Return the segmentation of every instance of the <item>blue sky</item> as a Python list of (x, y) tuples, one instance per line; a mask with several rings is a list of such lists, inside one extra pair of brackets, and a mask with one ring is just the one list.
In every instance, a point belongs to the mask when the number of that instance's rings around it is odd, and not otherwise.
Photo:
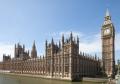
[(120, 58), (119, 57), (120, 51), (119, 45), (120, 46), (120, 18), (120, 10), (119, 12), (120, 4), (119, 6), (120, 1), (118, 0), (68, 0), (0, 0), (0, 51), (0, 57), (2, 60), (2, 54), (5, 53), (14, 55), (13, 54), (13, 48), (15, 43), (20, 42), (21, 44), (25, 44), (27, 49), (31, 50), (32, 45), (34, 40), (36, 41), (37, 51), (38, 51), (38, 55), (44, 54), (44, 43), (46, 39), (50, 41), (52, 37), (57, 41), (61, 38), (61, 34), (64, 33), (65, 35), (69, 35), (67, 34), (72, 31), (75, 35), (79, 35), (80, 39), (80, 50), (88, 53), (93, 54), (97, 53), (97, 55), (101, 57), (101, 41), (100, 43), (101, 38), (100, 35), (101, 27), (103, 23), (106, 10), (108, 8), (112, 17), (112, 22), (114, 23), (116, 32), (116, 59)]

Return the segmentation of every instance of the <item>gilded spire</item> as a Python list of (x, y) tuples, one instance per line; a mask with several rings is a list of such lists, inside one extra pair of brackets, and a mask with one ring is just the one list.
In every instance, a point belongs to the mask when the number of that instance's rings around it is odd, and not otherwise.
[(108, 8), (106, 11), (105, 19), (104, 20), (104, 24), (103, 25), (111, 24), (112, 22), (111, 23), (111, 18)]
[(109, 11), (107, 8), (106, 13), (106, 17), (109, 16), (110, 16)]

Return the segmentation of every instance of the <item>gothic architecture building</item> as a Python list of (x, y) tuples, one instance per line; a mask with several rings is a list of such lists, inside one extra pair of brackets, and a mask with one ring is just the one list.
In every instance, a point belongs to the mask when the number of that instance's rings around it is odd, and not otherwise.
[[(114, 77), (115, 67), (115, 58), (114, 45), (115, 35), (115, 31), (112, 21), (111, 23), (111, 18), (108, 11), (107, 12), (105, 18), (104, 24), (102, 26), (102, 61), (95, 55), (96, 56), (92, 56), (83, 52), (79, 52), (79, 38), (77, 37), (73, 37), (72, 32), (68, 38), (65, 38), (63, 34), (60, 42), (59, 40), (59, 43), (55, 43), (52, 37), (51, 42), (45, 41), (45, 55), (43, 56), (38, 56), (37, 53), (35, 42), (35, 40), (32, 47), (31, 54), (29, 54), (29, 51), (27, 51), (26, 52), (24, 44), (23, 46), (18, 43), (19, 44), (15, 44), (15, 51), (14, 58), (12, 58), (9, 56), (3, 55), (3, 62), (0, 62), (0, 69), (10, 71), (11, 73), (28, 74), (32, 74), (37, 75), (44, 78), (48, 78), (64, 80), (68, 80), (72, 81), (77, 80), (81, 80), (83, 76), (84, 77), (99, 77), (97, 76), (101, 75), (101, 70), (109, 77)], [(101, 65), (102, 62), (102, 67)]]
[(111, 20), (111, 17), (108, 10), (107, 10), (104, 22), (102, 26), (102, 34), (101, 32), (102, 36), (102, 54), (103, 66), (103, 70), (105, 74), (109, 77), (110, 77), (114, 78), (115, 74), (115, 44), (114, 46), (115, 40), (115, 29), (113, 24)]
[(9, 71), (13, 73), (26, 74), (34, 74), (39, 75), (42, 77), (58, 79), (65, 80), (72, 80), (70, 81), (77, 80), (81, 80), (81, 78), (86, 76), (89, 77), (95, 77), (99, 75), (100, 71), (100, 60), (95, 56), (91, 56), (85, 53), (79, 52), (79, 39), (77, 36), (76, 40), (71, 33), (69, 38), (67, 39), (64, 38), (64, 34), (62, 37), (61, 41), (59, 41), (59, 44), (55, 44), (53, 38), (49, 44), (46, 40), (45, 45), (45, 56), (43, 56), (37, 57), (37, 52), (35, 44), (35, 41), (33, 44), (32, 50), (31, 53), (30, 57), (29, 55), (29, 51), (25, 51), (25, 47), (23, 44), (23, 48), (19, 43), (16, 45), (15, 46), (15, 54), (14, 58), (10, 58), (9, 56), (4, 56), (5, 59), (3, 61), (3, 70), (11, 70)]

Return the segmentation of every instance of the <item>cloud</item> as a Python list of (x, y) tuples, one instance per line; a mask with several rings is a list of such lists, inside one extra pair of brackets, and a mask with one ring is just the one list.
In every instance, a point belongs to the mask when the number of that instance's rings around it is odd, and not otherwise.
[[(75, 37), (79, 36), (80, 37), (84, 36), (84, 34), (80, 32), (72, 31), (73, 36)], [(59, 34), (61, 37), (64, 33), (64, 36), (68, 37), (68, 35), (69, 37), (71, 32), (69, 31), (65, 31), (67, 32), (60, 32)]]
[[(102, 49), (101, 34), (99, 33), (97, 33), (93, 35), (89, 35), (79, 32), (73, 31), (72, 34), (73, 32), (73, 36), (76, 36), (74, 37), (79, 36), (80, 40), (79, 46), (80, 50), (81, 51), (87, 53), (93, 54), (93, 56), (96, 52), (98, 56), (99, 55), (100, 58), (101, 56)], [(117, 34), (116, 32), (115, 45), (115, 51), (120, 51), (120, 32), (118, 32)], [(59, 32), (51, 34), (53, 37), (54, 38), (61, 39), (57, 37), (59, 37), (63, 36), (61, 35), (64, 34), (64, 36), (68, 37), (69, 36), (71, 32), (67, 31), (63, 32)]]
[(80, 42), (79, 45), (80, 51), (88, 53), (92, 53), (101, 52), (101, 37), (99, 33), (98, 34), (92, 35), (89, 36), (85, 35), (84, 36), (80, 38)]
[[(88, 53), (97, 52), (101, 52), (102, 49), (100, 48), (102, 48), (101, 35), (100, 33), (97, 33), (93, 35), (88, 35), (81, 32), (73, 31), (72, 32), (74, 37), (77, 37), (77, 35), (80, 39), (80, 44), (79, 42), (80, 46), (79, 44), (80, 50), (81, 51), (83, 51)], [(71, 31), (62, 31), (64, 32), (59, 32), (51, 33), (51, 36), (55, 39), (59, 39), (60, 41), (62, 34), (63, 36), (63, 33), (66, 38), (70, 36)], [(120, 46), (119, 48), (120, 44), (120, 32), (116, 33), (115, 43), (115, 47), (117, 51), (120, 50)]]
[[(14, 56), (14, 44), (2, 43), (0, 43), (0, 61), (4, 60), (3, 59), (3, 54), (7, 55), (11, 55), (12, 59)], [(25, 47), (25, 51), (28, 51), (30, 49), (26, 48)]]
[[(49, 34), (51, 38), (51, 35), (53, 37), (55, 41), (61, 40), (62, 35), (64, 35), (65, 38), (68, 38), (70, 35), (71, 31), (63, 31), (59, 32), (54, 32)], [(83, 36), (84, 36), (84, 34), (80, 32), (74, 31), (72, 31), (73, 36), (76, 37), (78, 36), (79, 38)]]
[[(80, 51), (87, 52), (85, 53), (95, 54), (96, 53), (100, 58), (102, 55), (101, 56), (102, 52), (101, 54), (102, 50), (102, 42), (100, 33), (93, 35), (86, 36), (88, 35), (84, 35), (80, 40), (81, 41), (79, 47), (80, 47)], [(119, 51), (120, 53), (120, 32), (118, 32), (117, 34), (116, 32), (115, 43), (115, 51), (116, 55), (115, 53), (116, 60), (119, 59), (120, 59), (118, 53)]]

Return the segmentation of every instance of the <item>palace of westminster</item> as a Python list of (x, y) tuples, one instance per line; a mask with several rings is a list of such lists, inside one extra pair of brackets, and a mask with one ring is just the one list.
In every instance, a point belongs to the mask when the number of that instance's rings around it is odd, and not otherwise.
[(18, 43), (19, 44), (15, 44), (14, 54), (14, 58), (10, 58), (12, 57), (9, 55), (8, 56), (4, 54), (3, 56), (3, 60), (0, 64), (0, 69), (3, 70), (7, 70), (11, 72), (9, 73), (27, 74), (31, 74), (38, 75), (41, 77), (46, 78), (58, 79), (63, 80), (71, 80), (69, 81), (79, 80), (83, 77), (99, 77), (103, 76), (110, 77), (114, 78), (115, 74), (115, 49), (114, 45), (115, 37), (115, 31), (114, 26), (111, 20), (111, 17), (108, 10), (107, 10), (101, 30), (102, 49), (102, 59), (100, 59), (95, 55), (96, 56), (92, 56), (82, 52), (79, 52), (79, 37), (76, 37), (76, 40), (73, 36), (71, 32), (69, 38), (64, 38), (64, 35), (62, 35), (61, 42), (60, 40), (58, 44), (55, 44), (54, 40), (52, 39), (50, 43), (47, 40), (45, 43), (45, 55), (43, 56), (38, 57), (37, 54), (37, 52), (35, 42), (33, 44), (32, 49), (30, 55), (28, 50), (26, 52), (24, 44), (23, 46)]

